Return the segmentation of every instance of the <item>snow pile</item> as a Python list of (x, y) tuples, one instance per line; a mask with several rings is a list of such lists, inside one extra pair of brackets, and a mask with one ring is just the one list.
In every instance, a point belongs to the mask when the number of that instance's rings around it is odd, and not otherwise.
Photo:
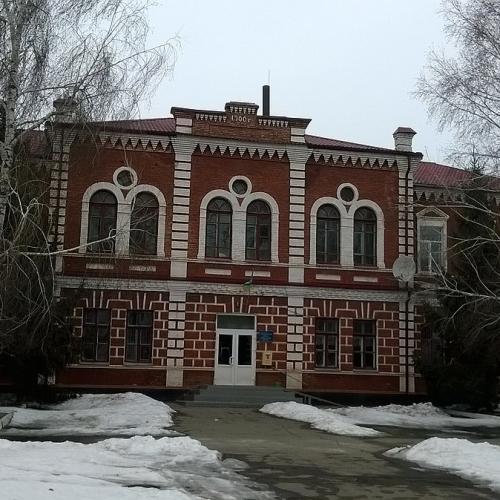
[(348, 418), (353, 424), (388, 426), (408, 427), (415, 428), (438, 428), (442, 429), (447, 428), (496, 427), (500, 427), (500, 418), (496, 416), (483, 415), (463, 412), (460, 412), (461, 418), (453, 417), (429, 403), (420, 403), (405, 406), (394, 404), (370, 408), (361, 406), (359, 407), (349, 407), (329, 410), (331, 413)]
[(349, 418), (334, 414), (330, 411), (321, 409), (315, 407), (294, 402), (279, 402), (267, 404), (260, 409), (261, 412), (284, 418), (310, 423), (313, 428), (334, 434), (365, 437), (374, 436), (381, 434), (373, 429), (359, 426), (352, 422)]
[(440, 468), (476, 483), (486, 483), (492, 490), (500, 491), (500, 447), (487, 443), (474, 443), (465, 439), (446, 439), (434, 437), (423, 441), (411, 447), (393, 449), (386, 452), (387, 455), (405, 459), (427, 467)]
[(152, 436), (139, 436), (128, 439), (109, 439), (93, 444), (41, 442), (13, 442), (0, 439), (0, 482), (2, 486), (2, 498), (21, 500), (66, 500), (70, 498), (80, 498), (88, 500), (188, 500), (215, 499), (219, 500), (260, 499), (271, 499), (275, 497), (270, 493), (257, 490), (257, 486), (241, 476), (221, 462), (219, 453), (208, 449), (199, 442), (188, 437), (166, 437), (155, 440)]
[(38, 410), (16, 407), (0, 408), (0, 412), (15, 412), (8, 428), (1, 431), (5, 435), (17, 434), (42, 436), (46, 435), (57, 436), (98, 435), (115, 436), (147, 435), (162, 436), (172, 434), (167, 428), (173, 425), (172, 415), (174, 411), (167, 405), (139, 393), (128, 393), (115, 394), (89, 394), (55, 405), (48, 406), (43, 410)]

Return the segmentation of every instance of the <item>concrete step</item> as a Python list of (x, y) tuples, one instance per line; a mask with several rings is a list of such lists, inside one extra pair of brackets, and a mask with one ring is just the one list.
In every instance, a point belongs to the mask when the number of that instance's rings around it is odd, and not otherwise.
[(302, 402), (302, 398), (296, 396), (294, 391), (285, 391), (282, 387), (264, 386), (208, 386), (202, 389), (198, 393), (192, 394), (189, 400), (187, 396), (184, 400), (178, 402), (187, 406), (217, 406), (258, 408), (266, 404), (274, 402), (286, 402), (291, 401)]

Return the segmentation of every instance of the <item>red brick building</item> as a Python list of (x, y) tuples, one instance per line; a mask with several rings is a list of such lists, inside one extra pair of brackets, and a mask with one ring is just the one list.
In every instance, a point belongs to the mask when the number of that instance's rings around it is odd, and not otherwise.
[[(68, 118), (52, 126), (52, 180), (50, 193), (58, 247), (67, 251), (57, 260), (61, 293), (80, 289), (80, 302), (74, 316), (75, 361), (55, 376), (60, 386), (88, 387), (187, 388), (207, 384), (281, 385), (306, 391), (352, 392), (390, 394), (423, 392), (423, 383), (413, 368), (413, 354), (418, 345), (414, 300), (409, 300), (406, 285), (393, 277), (392, 266), (399, 256), (415, 256), (417, 226), (423, 228), (426, 249), (439, 259), (445, 252), (447, 214), (438, 210), (414, 215), (415, 194), (434, 189), (433, 170), (412, 147), (413, 130), (399, 127), (394, 134), (394, 150), (307, 135), (308, 119), (260, 115), (256, 104), (228, 102), (223, 112), (173, 108), (171, 118), (108, 122), (79, 127)], [(419, 271), (432, 272), (432, 262), (421, 255)], [(430, 226), (441, 235), (441, 248), (426, 232)]]

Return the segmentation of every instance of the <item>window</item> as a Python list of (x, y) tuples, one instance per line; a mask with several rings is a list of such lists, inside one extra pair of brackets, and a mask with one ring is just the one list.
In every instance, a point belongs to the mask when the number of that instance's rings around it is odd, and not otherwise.
[(231, 236), (232, 210), (229, 202), (222, 198), (215, 198), (208, 203), (207, 212), (205, 250), (206, 257), (227, 258), (231, 258)]
[(369, 266), (375, 265), (376, 257), (376, 216), (372, 209), (364, 207), (358, 209), (354, 216), (354, 265)]
[(90, 245), (86, 248), (88, 252), (106, 252), (110, 253), (114, 251), (114, 237), (116, 234), (117, 203), (115, 196), (110, 192), (105, 190), (100, 190), (93, 194), (90, 200), (89, 207), (89, 215), (88, 234), (87, 241)]
[(376, 344), (375, 321), (369, 320), (354, 320), (353, 331), (353, 367), (360, 369), (376, 369)]
[(128, 311), (125, 360), (128, 362), (143, 363), (147, 363), (151, 362), (152, 352), (153, 320), (153, 313), (150, 311), (142, 311), (132, 310)]
[(267, 261), (271, 260), (271, 213), (269, 205), (265, 202), (261, 200), (257, 200), (250, 203), (247, 210), (246, 231), (246, 259), (263, 261)]
[(340, 215), (338, 209), (332, 205), (324, 205), (319, 208), (317, 215), (316, 238), (316, 259), (318, 263), (335, 264), (339, 263), (340, 245)]
[(338, 319), (332, 319), (318, 318), (316, 321), (315, 344), (315, 366), (325, 368), (338, 368), (338, 348), (339, 344), (338, 323)]
[(427, 210), (422, 213), (417, 214), (418, 234), (418, 271), (425, 273), (438, 273), (442, 270), (446, 270), (446, 230), (447, 218), (446, 214)]
[(130, 254), (156, 255), (157, 251), (158, 220), (159, 214), (159, 207), (157, 198), (153, 194), (146, 192), (142, 192), (136, 196), (133, 205), (131, 216), (130, 239)]
[(86, 309), (84, 312), (83, 330), (81, 350), (81, 357), (83, 361), (107, 362), (109, 358), (110, 315), (110, 310), (102, 309)]

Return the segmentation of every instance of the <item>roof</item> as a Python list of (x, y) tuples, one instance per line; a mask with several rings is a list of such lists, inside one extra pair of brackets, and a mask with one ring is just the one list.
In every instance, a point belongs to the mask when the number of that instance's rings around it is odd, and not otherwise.
[[(417, 185), (444, 188), (455, 188), (460, 186), (472, 179), (473, 174), (469, 171), (445, 165), (432, 162), (427, 162), (421, 161), (417, 166), (414, 176), (414, 183)], [(489, 189), (500, 190), (500, 178), (493, 176), (486, 177), (491, 180), (491, 184), (488, 180)]]
[[(90, 125), (98, 127), (106, 131), (113, 131), (137, 133), (148, 133), (158, 135), (171, 135), (175, 133), (175, 118), (170, 117), (168, 118), (155, 118), (147, 119), (125, 120), (98, 122), (91, 123)], [(306, 144), (310, 147), (336, 148), (358, 150), (388, 152), (393, 152), (395, 150), (335, 139), (305, 134)]]
[(122, 120), (98, 122), (94, 122), (88, 125), (98, 127), (105, 131), (113, 131), (139, 133), (147, 133), (157, 135), (170, 135), (175, 133), (175, 119), (171, 117), (167, 118), (157, 118), (128, 120)]
[(336, 148), (347, 149), (360, 150), (373, 151), (390, 152), (394, 152), (394, 150), (390, 149), (356, 143), (335, 139), (331, 138), (327, 138), (311, 135), (306, 134), (305, 137), (307, 145), (311, 147), (317, 147)]

